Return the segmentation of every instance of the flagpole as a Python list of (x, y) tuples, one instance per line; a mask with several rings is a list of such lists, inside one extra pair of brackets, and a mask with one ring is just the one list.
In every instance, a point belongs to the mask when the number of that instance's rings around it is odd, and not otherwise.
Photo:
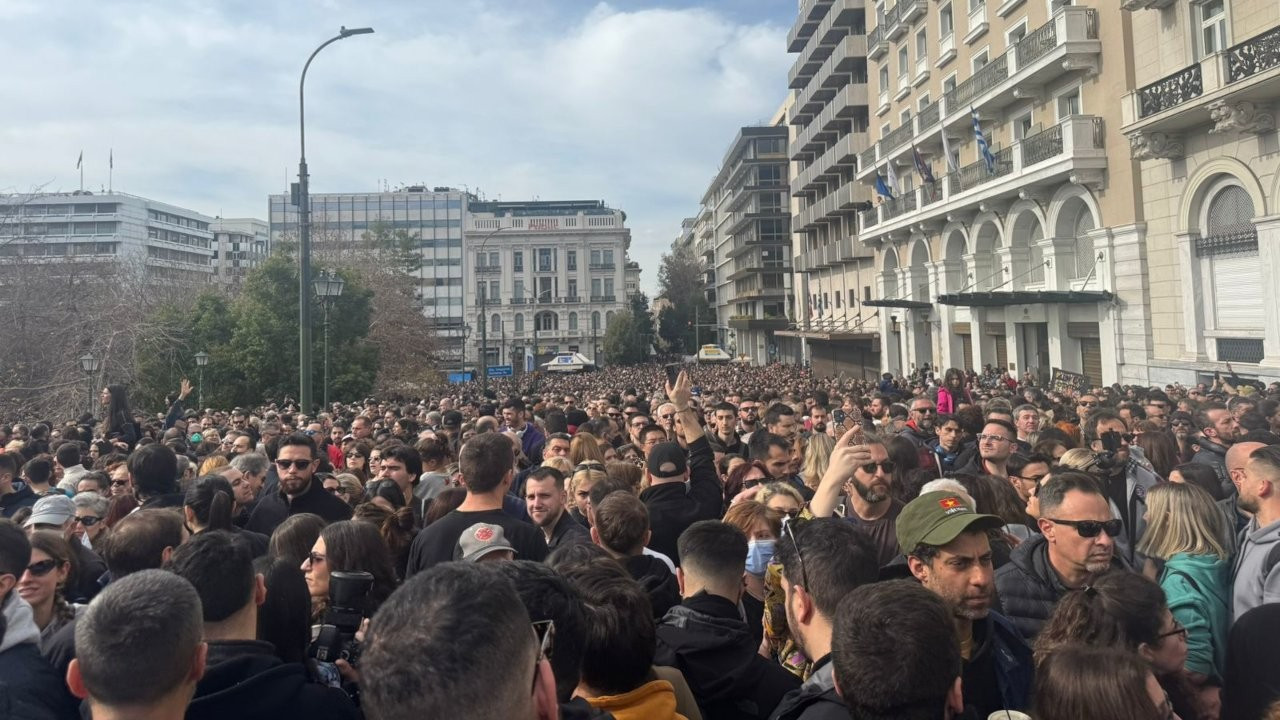
[(113, 193), (113, 149), (109, 149), (109, 175), (108, 192), (109, 194)]

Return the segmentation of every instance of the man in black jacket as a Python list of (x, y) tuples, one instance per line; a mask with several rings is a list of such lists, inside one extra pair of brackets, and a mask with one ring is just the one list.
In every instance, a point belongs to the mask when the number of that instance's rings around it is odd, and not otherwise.
[(677, 572), (682, 602), (667, 613), (657, 628), (656, 664), (677, 667), (684, 675), (706, 720), (731, 720), (750, 717), (765, 720), (786, 693), (800, 687), (800, 678), (758, 654), (758, 647), (739, 611), (748, 545), (745, 535), (735, 527), (715, 519), (696, 522), (679, 537), (680, 567)]
[(715, 470), (713, 453), (696, 413), (689, 405), (691, 382), (683, 370), (679, 375), (674, 386), (668, 385), (667, 393), (680, 419), (678, 427), (688, 448), (688, 454), (675, 442), (658, 443), (647, 455), (646, 470), (649, 486), (640, 496), (649, 511), (652, 534), (649, 547), (671, 558), (677, 557), (677, 541), (683, 530), (699, 520), (720, 518), (723, 510), (722, 488)]
[(554, 551), (560, 547), (577, 543), (590, 543), (591, 539), (587, 528), (571, 516), (567, 509), (568, 498), (565, 487), (564, 474), (552, 467), (538, 467), (528, 474), (523, 491), (528, 513), (534, 524), (542, 529), (549, 551)]
[(1058, 600), (1068, 591), (1082, 587), (1098, 574), (1114, 569), (1127, 569), (1127, 564), (1115, 552), (1115, 540), (1122, 528), (1122, 520), (1115, 518), (1099, 484), (1091, 475), (1077, 471), (1053, 472), (1037, 493), (1040, 507), (1039, 528), (1042, 534), (1023, 542), (1013, 551), (1010, 561), (996, 572), (996, 585), (1003, 612), (1029, 642), (1034, 638), (1049, 618)]
[(650, 536), (648, 512), (644, 504), (630, 491), (615, 491), (603, 497), (598, 505), (593, 505), (594, 524), (590, 531), (591, 539), (624, 567), (632, 578), (642, 585), (649, 597), (655, 621), (660, 619), (680, 601), (680, 590), (675, 576), (663, 560), (645, 553), (645, 546)]
[(839, 518), (821, 518), (807, 521), (788, 521), (777, 544), (775, 559), (782, 566), (781, 583), (785, 598), (786, 619), (791, 636), (805, 656), (812, 661), (812, 669), (808, 679), (796, 690), (789, 692), (770, 716), (772, 720), (846, 720), (849, 716), (848, 709), (836, 691), (831, 657), (833, 625), (841, 599), (856, 588), (876, 581), (878, 576), (878, 552), (870, 537), (853, 525)]
[(325, 491), (321, 482), (314, 477), (318, 462), (318, 451), (313, 439), (302, 433), (293, 433), (280, 439), (275, 465), (279, 473), (279, 484), (276, 490), (261, 497), (246, 525), (246, 529), (270, 536), (277, 526), (291, 515), (301, 513), (315, 513), (330, 523), (348, 519), (352, 516), (351, 507), (334, 494)]
[(226, 531), (200, 533), (174, 551), (167, 569), (190, 582), (200, 597), (203, 614), (203, 635), (209, 647), (206, 671), (187, 710), (186, 720), (234, 717), (255, 719), (294, 718), (301, 720), (354, 719), (360, 717), (355, 706), (342, 690), (312, 681), (302, 663), (286, 663), (276, 656), (274, 646), (256, 639), (258, 608), (267, 598), (263, 577), (254, 572), (252, 554), (247, 544)]

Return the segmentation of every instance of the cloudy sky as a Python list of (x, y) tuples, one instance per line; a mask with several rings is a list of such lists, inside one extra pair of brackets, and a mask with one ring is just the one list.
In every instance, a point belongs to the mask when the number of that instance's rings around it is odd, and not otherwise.
[(642, 264), (645, 289), (655, 288), (658, 258), (697, 204), (737, 127), (768, 119), (783, 101), (789, 57), (784, 38), (797, 10), (792, 0), (507, 0), (343, 1), (335, 0), (157, 0), (149, 2), (0, 0), (0, 65), (6, 68), (6, 120), (0, 124), (0, 192), (76, 189), (76, 157), (84, 148), (86, 189), (107, 185), (108, 149), (114, 149), (114, 188), (191, 208), (211, 215), (266, 217), (267, 194), (285, 191), (298, 162), (297, 81), (307, 54), (341, 26), (373, 26), (377, 33), (344, 40), (325, 50), (312, 65), (307, 84), (307, 140), (313, 192), (357, 192), (404, 184), (465, 186), (492, 199), (601, 199), (626, 211), (633, 231), (632, 256)]

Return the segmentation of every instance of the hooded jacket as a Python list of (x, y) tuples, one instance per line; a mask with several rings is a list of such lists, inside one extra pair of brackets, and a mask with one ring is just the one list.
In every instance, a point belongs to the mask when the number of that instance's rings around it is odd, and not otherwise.
[(835, 689), (834, 668), (828, 656), (817, 661), (809, 678), (797, 689), (787, 693), (772, 714), (769, 720), (848, 720), (849, 710)]
[(787, 692), (800, 687), (800, 679), (777, 664), (760, 656), (757, 651), (759, 643), (754, 640), (735, 603), (723, 597), (700, 592), (671, 609), (657, 627), (656, 664), (677, 667), (684, 675), (706, 720), (766, 719)]
[(41, 654), (39, 649), (40, 635), (30, 605), (13, 589), (0, 607), (0, 705), (0, 717), (15, 720), (53, 720), (77, 717), (77, 703), (68, 691), (64, 682)]
[(1280, 520), (1259, 528), (1255, 517), (1241, 534), (1233, 572), (1233, 620), (1237, 620), (1249, 610), (1263, 604), (1280, 602), (1280, 562), (1272, 563), (1268, 559), (1273, 550), (1277, 551), (1277, 544), (1280, 540)]
[(1178, 553), (1168, 559), (1160, 576), (1160, 584), (1165, 593), (1168, 606), (1175, 619), (1187, 630), (1188, 653), (1185, 666), (1190, 671), (1221, 679), (1225, 668), (1226, 648), (1231, 617), (1231, 592), (1228, 562), (1216, 556)]
[(664, 680), (653, 680), (633, 690), (619, 695), (594, 697), (587, 700), (592, 707), (608, 712), (618, 720), (686, 720), (685, 716), (676, 712), (676, 698), (672, 684)]
[(302, 664), (284, 662), (274, 655), (274, 648), (268, 643), (257, 641), (210, 641), (207, 669), (187, 710), (186, 720), (211, 720), (234, 717), (243, 720), (284, 720), (290, 718), (301, 720), (357, 720), (360, 716), (353, 703), (342, 690), (313, 682)]
[(655, 620), (661, 620), (669, 610), (680, 603), (679, 585), (674, 574), (661, 559), (648, 555), (637, 555), (621, 558), (620, 560), (632, 578), (641, 584), (650, 598)]
[[(1002, 614), (1009, 619), (1026, 640), (1031, 641), (1048, 620), (1058, 600), (1069, 590), (1051, 565), (1048, 555), (1048, 542), (1044, 536), (1037, 535), (1019, 544), (1013, 551), (1009, 562), (996, 571), (996, 585)], [(1111, 569), (1127, 569), (1128, 565), (1118, 553), (1113, 557)]]

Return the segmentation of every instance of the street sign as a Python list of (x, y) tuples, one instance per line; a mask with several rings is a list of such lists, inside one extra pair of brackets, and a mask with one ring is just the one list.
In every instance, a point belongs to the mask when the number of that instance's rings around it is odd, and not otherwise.
[(456, 372), (448, 374), (448, 380), (450, 383), (457, 384), (469, 382), (473, 380), (473, 373), (469, 371), (467, 372)]
[(498, 365), (496, 366), (489, 366), (487, 369), (487, 377), (511, 377), (513, 374), (513, 367), (510, 365)]

